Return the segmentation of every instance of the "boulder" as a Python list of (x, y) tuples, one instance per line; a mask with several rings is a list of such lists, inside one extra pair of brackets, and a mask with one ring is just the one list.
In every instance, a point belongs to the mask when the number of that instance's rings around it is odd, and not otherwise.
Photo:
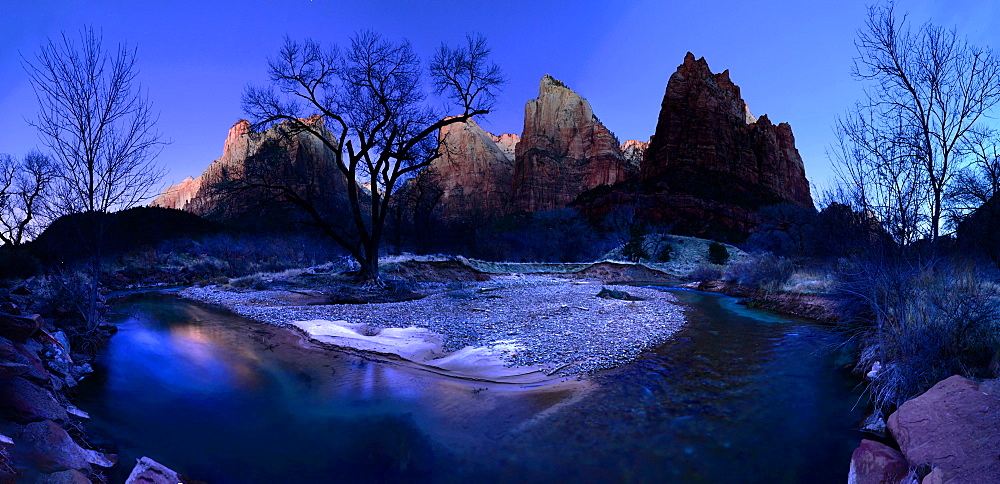
[(36, 314), (28, 316), (21, 316), (0, 312), (0, 336), (15, 341), (23, 342), (41, 328), (42, 322), (41, 316)]
[(47, 389), (41, 387), (22, 377), (17, 376), (7, 380), (0, 381), (0, 415), (10, 420), (21, 423), (32, 422), (44, 420), (55, 420), (63, 421), (69, 418), (65, 410)]
[(944, 478), (944, 472), (939, 468), (935, 468), (929, 473), (921, 480), (920, 484), (943, 484), (946, 482)]
[(29, 367), (22, 363), (17, 363), (9, 361), (0, 361), (0, 380), (7, 379), (17, 376), (23, 375), (29, 371)]
[[(42, 383), (48, 382), (49, 378), (49, 374), (43, 362), (39, 357), (37, 351), (25, 344), (10, 341), (4, 338), (0, 337), (0, 358), (7, 360), (14, 363), (25, 365), (28, 369), (24, 376), (37, 382)], [(40, 348), (36, 341), (35, 348)]]
[(79, 471), (74, 469), (71, 469), (42, 475), (36, 478), (34, 482), (38, 484), (90, 484), (92, 481)]
[(72, 469), (80, 470), (89, 469), (90, 461), (88, 451), (79, 446), (67, 433), (62, 427), (50, 420), (27, 424), (21, 435), (21, 439), (32, 448), (32, 462), (45, 472), (53, 472)]
[(889, 430), (899, 444), (901, 451), (912, 466), (929, 465), (941, 474), (936, 478), (945, 483), (975, 483), (1000, 482), (1000, 398), (981, 389), (980, 384), (956, 375), (938, 383), (925, 393), (904, 403), (888, 419)]
[(126, 484), (177, 484), (182, 482), (182, 478), (175, 472), (154, 460), (147, 457), (142, 457), (138, 459), (136, 464), (126, 481)]
[(852, 455), (848, 479), (848, 484), (892, 484), (899, 483), (908, 473), (909, 467), (905, 458), (899, 451), (879, 442), (864, 439)]

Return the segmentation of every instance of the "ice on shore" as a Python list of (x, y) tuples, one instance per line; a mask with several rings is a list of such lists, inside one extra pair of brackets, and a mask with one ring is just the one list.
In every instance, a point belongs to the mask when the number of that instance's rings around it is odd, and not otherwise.
[(551, 379), (539, 367), (509, 366), (505, 356), (522, 350), (523, 346), (512, 340), (496, 341), (493, 345), (486, 347), (467, 346), (450, 354), (443, 349), (443, 337), (425, 328), (412, 327), (402, 328), (385, 328), (373, 335), (366, 334), (368, 326), (362, 323), (354, 324), (344, 321), (310, 320), (291, 323), (306, 334), (308, 338), (318, 343), (367, 352), (396, 356), (432, 371), (454, 377), (470, 379), (512, 383), (535, 383)]

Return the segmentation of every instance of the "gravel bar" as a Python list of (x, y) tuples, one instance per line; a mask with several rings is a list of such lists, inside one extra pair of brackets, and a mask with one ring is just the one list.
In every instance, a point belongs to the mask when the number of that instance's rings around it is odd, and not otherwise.
[[(493, 276), (489, 281), (463, 284), (461, 288), (434, 294), (417, 300), (389, 303), (318, 305), (312, 306), (290, 305), (279, 296), (282, 291), (228, 291), (215, 286), (192, 287), (179, 292), (182, 296), (225, 307), (244, 317), (273, 325), (286, 326), (292, 321), (315, 320), (342, 320), (352, 323), (364, 323), (373, 328), (418, 326), (443, 335), (446, 350), (452, 351), (467, 346), (489, 346), (499, 344), (511, 344), (517, 349), (508, 355), (510, 365), (537, 365), (557, 375), (579, 374), (620, 366), (638, 357), (642, 352), (666, 341), (685, 324), (683, 309), (672, 294), (651, 288), (606, 285), (541, 275)], [(644, 300), (630, 301), (595, 297), (602, 287), (625, 291)]]

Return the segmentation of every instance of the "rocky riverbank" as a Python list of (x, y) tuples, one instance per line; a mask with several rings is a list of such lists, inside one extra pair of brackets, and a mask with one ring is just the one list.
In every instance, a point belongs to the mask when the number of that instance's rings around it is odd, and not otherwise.
[(741, 303), (748, 306), (772, 311), (822, 322), (835, 322), (839, 320), (836, 311), (836, 302), (829, 295), (788, 292), (776, 292), (766, 291), (720, 280), (700, 281), (684, 284), (684, 287), (703, 291), (719, 293), (739, 298)]
[(116, 465), (117, 457), (93, 449), (87, 441), (83, 425), (90, 416), (69, 402), (73, 389), (84, 376), (91, 372), (90, 364), (76, 362), (67, 335), (38, 314), (30, 314), (25, 311), (31, 304), (31, 290), (22, 285), (13, 290), (0, 292), (0, 433), (0, 482), (103, 482), (102, 469)]
[(898, 445), (898, 449), (872, 440), (863, 440), (852, 456), (848, 483), (853, 484), (923, 484), (1000, 482), (1000, 380), (990, 380), (980, 383), (955, 375), (940, 382), (923, 394), (902, 404), (888, 419), (888, 430)]
[[(183, 296), (223, 306), (245, 317), (273, 325), (304, 327), (294, 323), (313, 321), (339, 322), (354, 333), (337, 341), (326, 340), (328, 344), (350, 350), (362, 348), (355, 335), (374, 337), (391, 328), (413, 327), (439, 338), (432, 359), (448, 356), (467, 348), (486, 348), (492, 355), (502, 359), (505, 367), (529, 368), (545, 376), (571, 376), (618, 366), (631, 361), (644, 351), (665, 341), (684, 325), (683, 311), (671, 294), (648, 288), (602, 285), (600, 281), (572, 279), (547, 275), (491, 275), (487, 281), (455, 283), (425, 297), (407, 301), (361, 304), (307, 304), (324, 299), (317, 293), (310, 302), (307, 291), (267, 290), (228, 290), (219, 286), (195, 287), (180, 291)], [(599, 296), (601, 289), (628, 293), (634, 301)], [(417, 362), (427, 364), (426, 357)]]

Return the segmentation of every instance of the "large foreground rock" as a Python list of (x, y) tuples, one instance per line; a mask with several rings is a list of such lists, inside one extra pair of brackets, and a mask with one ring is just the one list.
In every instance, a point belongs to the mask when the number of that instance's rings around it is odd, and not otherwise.
[(64, 429), (54, 422), (48, 420), (41, 422), (35, 422), (27, 425), (20, 436), (32, 449), (32, 457), (38, 467), (46, 472), (52, 472), (70, 470), (89, 470), (91, 464), (106, 468), (114, 466), (115, 460), (101, 453), (81, 448), (67, 433)]
[(0, 416), (19, 423), (24, 423), (49, 419), (63, 421), (69, 418), (65, 410), (54, 397), (50, 391), (35, 384), (21, 377), (15, 377), (7, 380), (0, 381)]
[(41, 328), (42, 321), (41, 316), (36, 314), (28, 316), (17, 315), (0, 312), (0, 336), (16, 341), (23, 342)]
[(878, 442), (866, 439), (862, 441), (859, 447), (853, 452), (848, 479), (848, 484), (880, 484), (897, 483), (908, 474), (908, 464), (902, 453), (888, 446)]
[(79, 471), (70, 469), (72, 470), (61, 471), (43, 475), (38, 477), (35, 481), (36, 484), (91, 484), (92, 481)]
[(142, 457), (137, 460), (136, 465), (126, 480), (126, 484), (177, 484), (184, 481), (176, 472), (148, 457)]
[(943, 380), (922, 395), (904, 403), (888, 419), (889, 428), (911, 466), (932, 465), (941, 483), (1000, 483), (1000, 398), (983, 390), (978, 383), (956, 375)]

